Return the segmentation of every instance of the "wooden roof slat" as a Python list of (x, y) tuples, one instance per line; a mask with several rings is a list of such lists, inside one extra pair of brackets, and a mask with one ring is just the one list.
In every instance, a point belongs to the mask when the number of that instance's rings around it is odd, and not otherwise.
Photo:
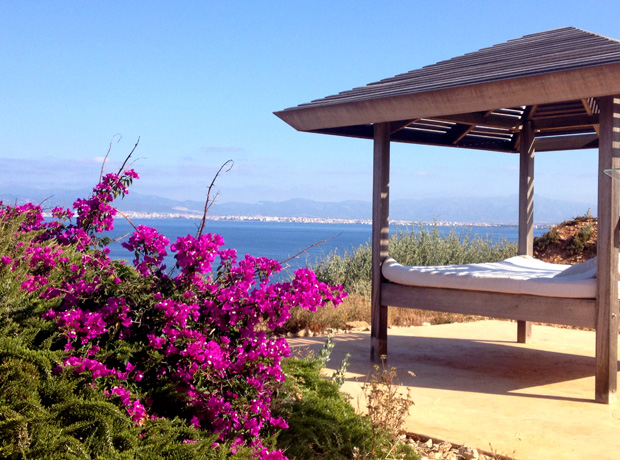
[(467, 114), (463, 114), (442, 116), (434, 117), (435, 120), (450, 121), (457, 123), (464, 123), (474, 125), (479, 125), (483, 124), (487, 126), (509, 129), (515, 129), (520, 125), (520, 121), (518, 118), (510, 117), (497, 116), (493, 114), (486, 117), (477, 113), (471, 113)]
[[(599, 113), (598, 108), (596, 101), (596, 99), (592, 98), (586, 98), (588, 99), (583, 99), (581, 100), (584, 107), (588, 115), (598, 114)], [(593, 127), (596, 133), (600, 135), (600, 128), (599, 124), (597, 124), (593, 126)]]
[(545, 137), (536, 138), (535, 143), (535, 148), (537, 152), (565, 150), (577, 150), (591, 148), (598, 148), (598, 134), (584, 134), (582, 135), (563, 136)]
[(548, 130), (540, 131), (536, 133), (536, 138), (564, 136), (567, 136), (579, 134), (592, 134), (596, 132), (593, 126), (589, 126), (586, 127), (565, 128), (561, 130)]
[(452, 127), (452, 129), (447, 133), (448, 137), (448, 141), (453, 145), (458, 145), (461, 140), (473, 129), (473, 125), (461, 124), (457, 124)]
[(404, 120), (394, 121), (390, 123), (390, 133), (393, 133), (399, 130), (404, 128), (413, 123), (416, 122), (416, 118), (412, 120)]
[(599, 119), (598, 115), (579, 115), (575, 116), (569, 115), (568, 116), (556, 117), (541, 119), (534, 118), (532, 121), (533, 129), (538, 130), (545, 130), (563, 128), (573, 128), (590, 126), (591, 127), (599, 123)]
[(524, 55), (520, 50), (515, 52), (515, 56), (504, 55), (501, 60), (491, 61), (472, 61), (462, 66), (451, 66), (447, 69), (442, 69), (441, 65), (437, 64), (427, 70), (423, 68), (408, 79), (384, 80), (311, 102), (307, 105), (313, 105), (345, 100), (350, 101), (367, 98), (371, 93), (373, 97), (386, 97), (405, 93), (410, 94), (412, 88), (416, 86), (416, 92), (436, 90), (446, 86), (461, 86), (506, 78), (512, 78), (517, 76), (515, 70), (497, 64), (506, 64), (513, 57), (518, 60), (519, 68), (518, 77), (534, 75), (540, 72), (548, 73), (592, 65), (601, 65), (607, 63), (617, 63), (620, 59), (620, 51), (616, 50), (604, 59), (599, 55), (592, 55), (601, 49), (592, 48), (578, 52), (573, 49), (557, 52), (553, 51), (554, 60), (559, 61), (553, 64), (542, 59), (539, 54)]

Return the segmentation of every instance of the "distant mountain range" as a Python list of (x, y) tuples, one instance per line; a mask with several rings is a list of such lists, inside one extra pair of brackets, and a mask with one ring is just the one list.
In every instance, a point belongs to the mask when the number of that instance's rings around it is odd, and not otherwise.
[[(390, 204), (390, 219), (397, 220), (419, 222), (446, 221), (480, 223), (516, 223), (518, 216), (518, 197), (514, 195), (510, 196), (483, 198), (471, 198), (393, 199)], [(264, 201), (253, 203), (229, 202), (216, 202), (209, 211), (210, 216), (259, 216), (364, 220), (371, 219), (372, 207), (370, 202), (362, 201), (319, 202), (300, 198), (296, 198), (280, 202)], [(131, 192), (125, 199), (117, 202), (118, 208), (123, 211), (164, 214), (190, 214), (201, 215), (204, 203), (196, 201), (182, 201)], [(71, 206), (76, 197), (87, 196), (89, 190), (48, 190), (28, 189), (24, 187), (20, 189), (0, 190), (0, 199), (7, 203), (32, 201), (38, 203), (46, 199), (45, 206), (50, 208), (54, 206)], [(535, 202), (535, 222), (540, 223), (558, 223), (576, 216), (585, 214), (588, 210), (588, 205), (583, 203), (555, 200), (537, 196)], [(591, 209), (592, 214), (596, 213), (596, 209)]]

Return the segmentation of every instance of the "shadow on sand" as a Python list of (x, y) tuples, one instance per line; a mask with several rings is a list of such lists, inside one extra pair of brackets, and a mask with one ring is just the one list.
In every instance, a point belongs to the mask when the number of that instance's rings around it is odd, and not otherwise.
[[(574, 401), (593, 401), (589, 399), (549, 395), (535, 388), (584, 378), (592, 378), (595, 373), (595, 361), (594, 357), (537, 349), (507, 341), (491, 341), (457, 338), (423, 337), (411, 335), (390, 335), (387, 365), (397, 369), (399, 383), (406, 386), (442, 390), (516, 396)], [(334, 336), (335, 347), (327, 367), (332, 370), (338, 367), (346, 353), (350, 353), (349, 379), (363, 382), (366, 376), (374, 370), (369, 357), (369, 333), (352, 333)], [(319, 351), (325, 342), (325, 337), (289, 339), (289, 343), (293, 353), (305, 350)]]

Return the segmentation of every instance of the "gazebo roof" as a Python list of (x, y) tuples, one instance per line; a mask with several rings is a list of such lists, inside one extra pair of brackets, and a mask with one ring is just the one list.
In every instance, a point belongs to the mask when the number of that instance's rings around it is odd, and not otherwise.
[(373, 123), (391, 122), (391, 141), (513, 152), (519, 152), (520, 133), (524, 123), (529, 120), (536, 135), (536, 151), (594, 148), (598, 146), (598, 109), (595, 97), (620, 94), (620, 41), (571, 27), (566, 27), (525, 36), (331, 96), (274, 113), (297, 130), (354, 137), (373, 138)]

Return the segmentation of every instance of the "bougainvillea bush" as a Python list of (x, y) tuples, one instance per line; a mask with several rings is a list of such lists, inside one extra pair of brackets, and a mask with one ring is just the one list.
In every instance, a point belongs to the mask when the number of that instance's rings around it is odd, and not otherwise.
[[(6, 331), (17, 321), (30, 326), (28, 337), (10, 345), (2, 341), (3, 364), (12, 356), (8, 348), (27, 345), (45, 356), (31, 360), (45, 382), (53, 377), (76, 383), (73, 394), (96, 394), (98, 407), (116, 408), (129, 421), (143, 443), (153, 442), (153, 427), (179, 423), (192, 429), (183, 429), (178, 442), (186, 446), (208, 443), (208, 452), (231, 448), (232, 452), (250, 449), (255, 457), (279, 459), (285, 456), (266, 441), (272, 434), (287, 427), (286, 421), (272, 415), (273, 397), (285, 378), (279, 363), (290, 354), (286, 341), (271, 334), (289, 318), (290, 307), (301, 307), (313, 311), (329, 303), (337, 305), (344, 296), (341, 288), (318, 282), (312, 270), (299, 269), (290, 282), (270, 282), (271, 275), (281, 270), (278, 262), (248, 255), (239, 258), (234, 250), (223, 248), (223, 238), (214, 234), (187, 235), (171, 243), (154, 229), (140, 225), (123, 244), (133, 255), (133, 264), (110, 260), (102, 233), (112, 229), (117, 212), (111, 202), (125, 195), (137, 174), (131, 169), (103, 176), (89, 198), (76, 200), (72, 209), (53, 208), (51, 219), (44, 219), (41, 206), (0, 204), (0, 243), (1, 317)], [(27, 424), (15, 432), (20, 439), (0, 439), (4, 443), (30, 447), (34, 439)], [(108, 454), (127, 449), (127, 442), (108, 438)], [(19, 414), (0, 413), (0, 424), (17, 420)], [(162, 263), (169, 252), (175, 255), (175, 267), (165, 267)], [(44, 401), (52, 396), (37, 396)]]

